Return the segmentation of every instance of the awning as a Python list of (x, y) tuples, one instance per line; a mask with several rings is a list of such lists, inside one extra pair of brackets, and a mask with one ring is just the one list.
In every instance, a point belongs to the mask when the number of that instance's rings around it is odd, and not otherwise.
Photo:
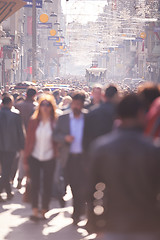
[(26, 4), (26, 2), (24, 2), (21, 0), (0, 0), (0, 23), (1, 23), (5, 20), (12, 15)]

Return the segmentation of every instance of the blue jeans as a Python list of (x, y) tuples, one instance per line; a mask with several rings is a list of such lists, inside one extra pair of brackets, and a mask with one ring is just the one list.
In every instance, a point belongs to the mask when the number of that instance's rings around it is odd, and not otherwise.
[(153, 234), (148, 233), (148, 234), (146, 233), (142, 234), (144, 233), (130, 234), (119, 234), (115, 233), (117, 234), (111, 233), (105, 233), (101, 236), (96, 238), (98, 240), (160, 240), (160, 235), (157, 235), (153, 233)]

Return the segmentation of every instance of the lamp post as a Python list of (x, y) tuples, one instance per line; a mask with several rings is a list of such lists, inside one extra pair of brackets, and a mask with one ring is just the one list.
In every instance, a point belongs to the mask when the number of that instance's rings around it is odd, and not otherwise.
[(36, 0), (33, 0), (32, 11), (32, 80), (35, 80), (36, 76)]

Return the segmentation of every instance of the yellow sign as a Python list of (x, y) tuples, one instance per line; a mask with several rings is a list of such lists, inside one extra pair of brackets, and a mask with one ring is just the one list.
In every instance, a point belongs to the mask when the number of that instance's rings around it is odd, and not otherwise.
[(48, 22), (49, 18), (47, 14), (41, 14), (40, 16), (40, 20), (43, 24), (44, 23)]
[(57, 42), (60, 42), (61, 40), (59, 36), (59, 40), (55, 41)]
[(146, 34), (145, 32), (142, 32), (140, 35), (141, 38), (144, 39), (145, 39), (147, 35)]
[(63, 49), (63, 46), (59, 46), (60, 49)]
[(50, 29), (50, 34), (51, 36), (55, 36), (56, 34), (56, 30), (52, 29), (51, 31)]

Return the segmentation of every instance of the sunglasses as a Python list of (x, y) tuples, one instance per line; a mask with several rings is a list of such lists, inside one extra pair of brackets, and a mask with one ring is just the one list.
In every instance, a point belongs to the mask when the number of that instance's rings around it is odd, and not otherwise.
[(51, 103), (47, 102), (42, 102), (40, 105), (40, 106), (51, 107)]

